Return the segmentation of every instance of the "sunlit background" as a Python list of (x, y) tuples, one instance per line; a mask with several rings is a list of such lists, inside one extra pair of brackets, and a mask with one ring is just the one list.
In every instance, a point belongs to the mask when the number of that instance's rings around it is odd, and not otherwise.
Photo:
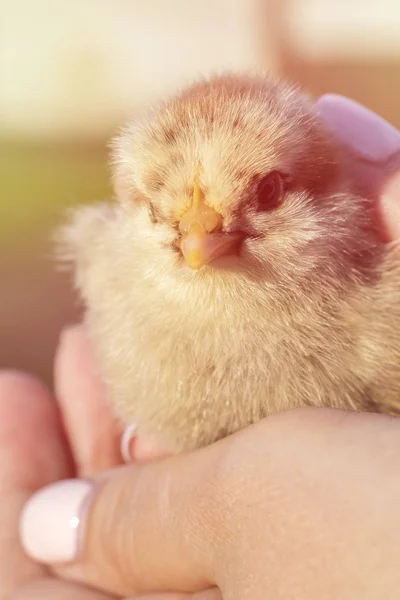
[(119, 125), (154, 100), (201, 75), (229, 68), (257, 68), (272, 70), (300, 83), (316, 96), (328, 91), (349, 95), (367, 105), (400, 127), (400, 1), (394, 0), (0, 0), (0, 367), (21, 368), (35, 373), (51, 382), (51, 365), (60, 327), (79, 318), (79, 309), (67, 278), (56, 273), (52, 259), (51, 233), (67, 206), (103, 199), (111, 195), (106, 147), (107, 141)]

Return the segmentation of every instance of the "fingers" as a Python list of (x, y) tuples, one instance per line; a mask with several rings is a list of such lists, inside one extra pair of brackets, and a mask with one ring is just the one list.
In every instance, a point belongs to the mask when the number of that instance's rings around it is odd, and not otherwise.
[(344, 97), (333, 95), (323, 95), (316, 104), (321, 116), (339, 140), (351, 149), (356, 158), (354, 169), (355, 175), (360, 192), (377, 199), (379, 217), (389, 241), (399, 239), (400, 233), (400, 132), (381, 117), (359, 104)]
[(1, 373), (0, 378), (0, 599), (7, 598), (20, 586), (31, 580), (44, 577), (45, 570), (27, 558), (21, 546), (18, 533), (20, 511), (31, 494), (39, 488), (59, 479), (71, 476), (66, 448), (63, 443), (59, 418), (56, 408), (45, 388), (33, 378), (15, 373)]
[[(214, 568), (226, 537), (220, 516), (226, 513), (218, 506), (221, 479), (217, 472), (223, 456), (224, 444), (218, 444), (191, 455), (170, 458), (143, 466), (137, 465), (120, 467), (97, 487), (89, 488), (81, 481), (73, 481), (44, 490), (35, 496), (26, 506), (23, 519), (22, 539), (34, 558), (50, 563), (56, 558), (73, 564), (65, 566), (64, 574), (71, 578), (119, 595), (172, 590), (189, 593), (209, 588), (216, 584)], [(47, 540), (33, 540), (29, 538), (29, 526), (31, 522), (39, 523), (42, 530), (48, 532)], [(80, 532), (70, 525), (81, 520)], [(224, 506), (229, 502), (220, 498)]]
[(76, 464), (78, 476), (89, 476), (98, 470), (107, 469), (120, 464), (122, 459), (120, 449), (121, 430), (108, 407), (105, 401), (103, 388), (95, 367), (89, 342), (82, 326), (74, 326), (67, 329), (62, 333), (55, 363), (55, 377), (56, 393), (61, 409), (65, 426)]

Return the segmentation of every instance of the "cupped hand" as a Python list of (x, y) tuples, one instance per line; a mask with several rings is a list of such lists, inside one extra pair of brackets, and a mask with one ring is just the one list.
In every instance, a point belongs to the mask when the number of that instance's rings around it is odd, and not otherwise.
[(324, 409), (303, 409), (274, 416), (195, 453), (166, 458), (146, 464), (132, 464), (103, 472), (89, 481), (69, 480), (44, 489), (32, 498), (25, 509), (22, 520), (22, 539), (31, 557), (57, 568), (61, 576), (121, 596), (169, 592), (165, 598), (184, 598), (207, 592), (211, 598), (263, 600), (267, 597), (304, 600), (397, 599), (400, 582), (398, 559), (400, 552), (400, 472), (400, 419), (381, 415), (360, 414)]

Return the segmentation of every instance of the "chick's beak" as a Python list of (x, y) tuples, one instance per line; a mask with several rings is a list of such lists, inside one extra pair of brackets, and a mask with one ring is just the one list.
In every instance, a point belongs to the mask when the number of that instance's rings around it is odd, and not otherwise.
[(239, 239), (238, 234), (228, 234), (222, 232), (222, 216), (211, 207), (205, 204), (202, 192), (195, 182), (194, 190), (193, 205), (181, 218), (179, 222), (179, 229), (182, 234), (176, 245), (179, 247), (186, 262), (190, 268), (197, 270), (219, 257), (232, 253)]

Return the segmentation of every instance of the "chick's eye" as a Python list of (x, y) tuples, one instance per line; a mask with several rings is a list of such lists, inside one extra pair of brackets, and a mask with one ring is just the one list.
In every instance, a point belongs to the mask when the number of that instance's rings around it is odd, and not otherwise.
[(271, 210), (277, 207), (281, 202), (284, 189), (282, 174), (277, 171), (273, 171), (261, 178), (258, 184), (257, 194), (259, 210), (265, 211), (266, 210)]

